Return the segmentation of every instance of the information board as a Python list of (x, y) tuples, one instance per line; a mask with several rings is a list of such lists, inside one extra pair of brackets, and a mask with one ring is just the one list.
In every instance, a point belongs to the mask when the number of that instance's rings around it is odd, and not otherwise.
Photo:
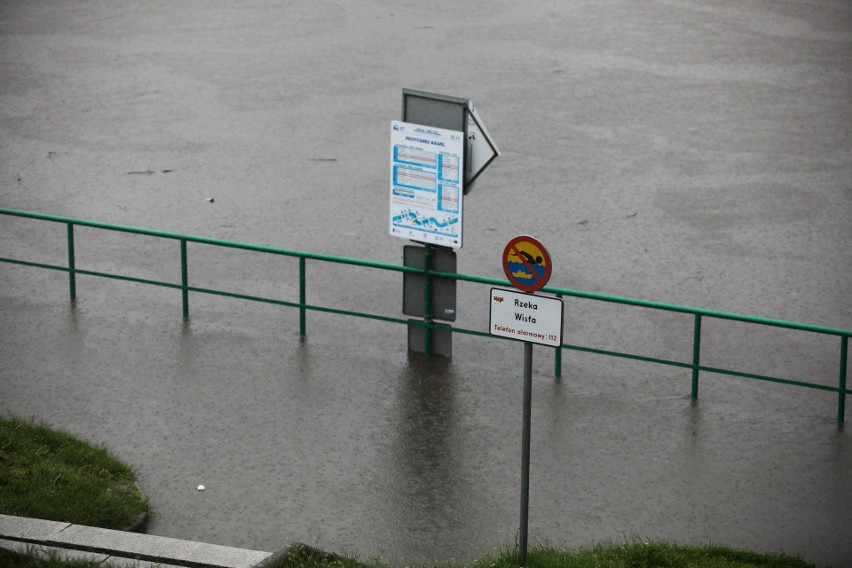
[(420, 242), (459, 249), (462, 245), (463, 184), (462, 177), (464, 171), (463, 154), (465, 142), (463, 132), (444, 129), (397, 121), (391, 123), (390, 189), (390, 235)]

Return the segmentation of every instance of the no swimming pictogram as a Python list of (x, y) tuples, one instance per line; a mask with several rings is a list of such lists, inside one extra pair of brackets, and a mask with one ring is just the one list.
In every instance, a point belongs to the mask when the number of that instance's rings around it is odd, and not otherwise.
[(550, 277), (552, 269), (550, 255), (542, 244), (534, 237), (522, 235), (514, 238), (506, 246), (503, 252), (502, 261), (504, 272), (511, 283), (520, 290), (527, 292), (534, 292), (545, 286)]

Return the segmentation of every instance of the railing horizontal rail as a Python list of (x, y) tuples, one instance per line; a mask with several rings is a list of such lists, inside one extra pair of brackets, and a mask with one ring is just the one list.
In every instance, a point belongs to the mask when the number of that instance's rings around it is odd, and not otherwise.
[[(413, 320), (337, 308), (307, 304), (305, 297), (304, 262), (308, 260), (343, 264), (374, 269), (424, 274), (432, 278), (443, 278), (494, 286), (512, 287), (508, 280), (445, 272), (352, 258), (334, 256), (148, 229), (0, 208), (0, 214), (65, 224), (68, 228), (69, 262), (67, 266), (1, 257), (0, 262), (61, 271), (71, 276), (71, 297), (75, 297), (75, 275), (99, 277), (183, 290), (184, 316), (188, 315), (187, 294), (191, 292), (265, 303), (301, 309), (300, 333), (304, 334), (304, 315), (306, 311), (312, 311), (374, 320), (429, 329), (493, 338), (491, 333), (425, 321)], [(561, 349), (557, 349), (557, 368), (561, 370), (561, 350), (568, 350), (628, 359), (693, 370), (693, 398), (697, 398), (697, 378), (699, 372), (721, 374), (838, 393), (838, 422), (842, 423), (845, 409), (845, 395), (852, 394), (852, 389), (846, 389), (846, 375), (848, 352), (848, 338), (852, 336), (852, 330), (835, 328), (643, 300), (608, 295), (549, 286), (541, 292), (576, 298), (693, 315), (696, 319), (692, 362), (685, 362), (562, 343)], [(835, 336), (841, 338), (839, 386), (834, 386), (700, 365), (701, 317), (705, 317)], [(186, 248), (187, 242), (294, 257), (300, 260), (300, 298), (298, 302), (193, 286), (187, 283)], [(175, 283), (77, 268), (74, 263), (73, 226), (87, 227), (181, 241), (182, 283)]]
[[(780, 378), (765, 375), (741, 372), (722, 368), (699, 365), (697, 369), (704, 372), (734, 376), (834, 392), (852, 394), (852, 389), (843, 389), (832, 386)], [(380, 321), (436, 329), (448, 329), (443, 325), (354, 311), (307, 304), (303, 307), (308, 310)], [(563, 349), (684, 368), (695, 368), (693, 364), (684, 362), (638, 355), (627, 353), (568, 344), (562, 344)], [(188, 290), (193, 292), (297, 308), (302, 307), (301, 303), (200, 287), (188, 286)], [(102, 272), (78, 269), (77, 274), (121, 280), (176, 289), (183, 288), (180, 284), (111, 274)], [(1, 262), (51, 269), (67, 272), (68, 267), (0, 258)], [(490, 338), (489, 332), (457, 328), (448, 328), (454, 332)]]
[(0, 208), (0, 214), (55, 222), (80, 226), (149, 236), (211, 245), (273, 254), (285, 256), (300, 257), (308, 259), (334, 263), (339, 263), (402, 272), (412, 272), (421, 273), (421, 269), (388, 263), (299, 251), (254, 244), (222, 240), (205, 237), (162, 231), (84, 220), (73, 218)]
[(852, 336), (852, 330), (828, 327), (739, 314), (649, 301), (617, 297), (594, 293), (545, 287), (542, 291), (549, 291), (575, 297), (607, 302), (650, 308), (661, 310), (699, 315), (715, 318), (804, 331), (839, 336)]
[[(267, 253), (337, 263), (401, 272), (422, 273), (423, 269), (394, 264), (285, 249), (275, 247), (230, 241), (163, 231), (153, 230), (37, 213), (0, 208), (0, 213), (8, 215), (64, 223), (71, 223), (75, 225), (157, 237)], [(550, 286), (545, 286), (541, 291), (546, 293), (667, 311), (700, 315), (716, 318), (839, 336), (852, 337), (852, 330), (821, 326), (712, 310), (666, 303), (622, 297)], [(511, 286), (508, 280), (432, 270), (428, 273), (434, 277), (500, 286)]]
[[(549, 286), (545, 286), (541, 291), (552, 294), (653, 309), (674, 312), (706, 316), (718, 319), (723, 319), (825, 334), (852, 337), (852, 330), (835, 328), (739, 314), (645, 300), (635, 299)], [(430, 276), (487, 284), (503, 286), (512, 286), (507, 280), (435, 271), (430, 271)]]
[(852, 389), (839, 388), (835, 386), (812, 383), (757, 374), (701, 365), (695, 366), (690, 363), (637, 355), (619, 352), (585, 347), (567, 344), (563, 344), (563, 349), (627, 359), (691, 369), (696, 368), (700, 371), (752, 379), (807, 388), (847, 394), (852, 394)]

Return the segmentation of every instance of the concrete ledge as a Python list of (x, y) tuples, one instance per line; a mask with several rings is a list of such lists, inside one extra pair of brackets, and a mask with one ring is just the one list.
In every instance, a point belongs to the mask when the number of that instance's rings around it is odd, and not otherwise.
[(269, 552), (242, 549), (144, 534), (127, 532), (14, 516), (0, 515), (0, 543), (4, 540), (75, 553), (83, 552), (101, 555), (113, 562), (119, 559), (130, 559), (168, 566), (184, 566), (192, 568), (251, 568), (260, 564), (274, 555)]
[(67, 523), (21, 517), (4, 515), (0, 515), (0, 538), (6, 538), (15, 540), (38, 541), (46, 539), (60, 533), (71, 525)]
[(99, 564), (109, 561), (109, 566), (117, 568), (153, 568), (160, 567), (167, 568), (167, 565), (145, 561), (88, 552), (39, 545), (18, 541), (0, 539), (0, 550), (8, 550), (23, 554), (34, 553), (46, 556), (53, 555), (57, 558), (68, 561), (84, 561), (95, 562)]

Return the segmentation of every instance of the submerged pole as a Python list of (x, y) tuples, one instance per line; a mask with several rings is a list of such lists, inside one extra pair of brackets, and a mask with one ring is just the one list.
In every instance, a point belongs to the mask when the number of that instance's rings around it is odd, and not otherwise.
[(522, 457), (520, 508), (519, 551), (519, 565), (522, 567), (526, 565), (528, 537), (529, 484), (530, 457), (531, 419), (532, 371), (532, 342), (524, 342), (524, 385), (523, 408)]

